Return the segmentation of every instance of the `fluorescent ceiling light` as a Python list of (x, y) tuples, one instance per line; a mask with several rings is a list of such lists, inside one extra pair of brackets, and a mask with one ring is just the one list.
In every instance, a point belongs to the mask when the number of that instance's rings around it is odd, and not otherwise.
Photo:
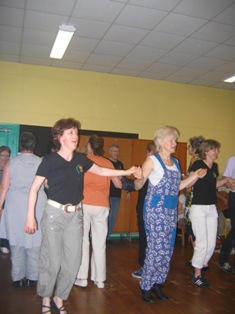
[(235, 76), (231, 76), (233, 77), (230, 77), (224, 80), (224, 82), (231, 83), (235, 82)]
[(57, 59), (62, 59), (63, 56), (76, 29), (74, 26), (68, 25), (61, 25), (59, 28), (59, 30), (53, 46), (49, 57)]

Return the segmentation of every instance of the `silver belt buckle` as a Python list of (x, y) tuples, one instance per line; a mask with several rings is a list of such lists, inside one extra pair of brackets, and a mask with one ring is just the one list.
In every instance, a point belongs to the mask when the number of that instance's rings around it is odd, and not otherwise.
[[(64, 207), (64, 211), (67, 213), (71, 213), (76, 211), (76, 207), (69, 203), (67, 204), (65, 204)], [(69, 210), (69, 207), (72, 207), (73, 209), (74, 210)]]

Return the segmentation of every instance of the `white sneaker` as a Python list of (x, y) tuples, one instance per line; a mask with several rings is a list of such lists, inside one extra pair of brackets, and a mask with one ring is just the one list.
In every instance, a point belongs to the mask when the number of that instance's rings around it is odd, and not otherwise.
[(95, 282), (97, 281), (94, 282), (97, 287), (97, 288), (102, 289), (104, 288), (104, 282)]
[(10, 250), (9, 249), (5, 247), (1, 247), (0, 249), (2, 253), (7, 254), (11, 253), (10, 252)]
[(75, 283), (73, 284), (80, 287), (87, 287), (88, 286), (88, 282), (87, 279), (76, 279)]

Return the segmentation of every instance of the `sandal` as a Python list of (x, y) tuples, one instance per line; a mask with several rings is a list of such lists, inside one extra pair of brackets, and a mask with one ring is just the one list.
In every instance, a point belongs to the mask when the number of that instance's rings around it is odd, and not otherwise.
[(61, 314), (68, 314), (68, 313), (65, 309), (65, 308), (63, 304), (59, 309), (57, 306), (53, 299), (52, 299), (50, 303), (52, 309), (56, 311), (56, 313)]
[[(43, 305), (42, 303), (41, 308), (41, 314), (50, 313), (51, 313), (51, 307), (47, 305)], [(47, 309), (45, 311), (42, 309)]]

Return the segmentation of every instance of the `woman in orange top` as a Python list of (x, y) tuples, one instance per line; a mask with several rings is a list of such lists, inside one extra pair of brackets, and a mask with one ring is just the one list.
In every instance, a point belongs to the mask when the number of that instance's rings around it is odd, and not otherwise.
[[(84, 177), (84, 188), (83, 211), (84, 214), (83, 219), (84, 226), (83, 235), (82, 260), (80, 268), (78, 272), (76, 282), (75, 280), (75, 285), (82, 287), (87, 287), (88, 283), (87, 278), (88, 278), (89, 260), (89, 247), (90, 243), (89, 238), (90, 230), (91, 232), (92, 253), (91, 262), (91, 278), (98, 288), (104, 288), (104, 282), (106, 279), (106, 248), (107, 226), (107, 220), (110, 206), (109, 203), (110, 179), (117, 188), (122, 188), (122, 183), (118, 177), (108, 178), (110, 177), (102, 177), (92, 173), (87, 172)], [(104, 144), (103, 138), (97, 135), (92, 135), (89, 139), (87, 146), (87, 157), (99, 166), (107, 168), (114, 168), (111, 162), (103, 156), (104, 152), (103, 148)]]

